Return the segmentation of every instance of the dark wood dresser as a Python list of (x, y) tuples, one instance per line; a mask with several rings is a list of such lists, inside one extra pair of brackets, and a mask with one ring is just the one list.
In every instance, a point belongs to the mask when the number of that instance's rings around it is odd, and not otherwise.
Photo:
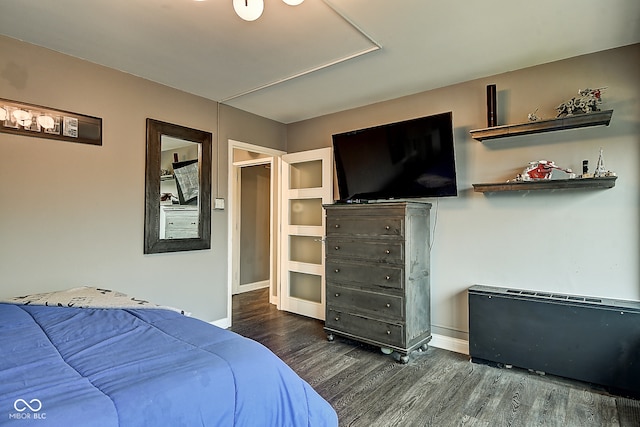
[(326, 205), (326, 243), (325, 247), (326, 289), (326, 313), (325, 330), (331, 342), (335, 334), (377, 346), (385, 352), (396, 351), (399, 355), (399, 360), (404, 363), (408, 362), (410, 352), (419, 348), (425, 349), (431, 338), (430, 309), (429, 217), (431, 204), (416, 202), (387, 202), (367, 204), (344, 204)]

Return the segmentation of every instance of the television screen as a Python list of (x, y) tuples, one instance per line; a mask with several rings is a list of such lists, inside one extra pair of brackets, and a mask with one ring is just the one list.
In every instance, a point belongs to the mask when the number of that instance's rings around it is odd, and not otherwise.
[(333, 135), (333, 146), (340, 201), (345, 202), (353, 201), (357, 199), (363, 201), (431, 197), (456, 196), (457, 192), (453, 130), (452, 111), (440, 114)]

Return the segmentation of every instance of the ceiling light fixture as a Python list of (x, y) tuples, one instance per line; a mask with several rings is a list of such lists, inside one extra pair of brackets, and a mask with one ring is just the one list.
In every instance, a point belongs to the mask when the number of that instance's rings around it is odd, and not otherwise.
[[(233, 6), (235, 11), (238, 16), (244, 20), (249, 21), (254, 21), (258, 19), (262, 14), (264, 10), (264, 0), (233, 0)], [(301, 4), (304, 0), (282, 0), (287, 4), (293, 6)]]

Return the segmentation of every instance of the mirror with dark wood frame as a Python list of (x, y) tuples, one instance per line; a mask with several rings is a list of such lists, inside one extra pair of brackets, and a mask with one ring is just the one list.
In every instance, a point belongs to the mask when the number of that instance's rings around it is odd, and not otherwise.
[(212, 133), (151, 119), (147, 119), (145, 202), (144, 254), (207, 249), (211, 248), (211, 183)]

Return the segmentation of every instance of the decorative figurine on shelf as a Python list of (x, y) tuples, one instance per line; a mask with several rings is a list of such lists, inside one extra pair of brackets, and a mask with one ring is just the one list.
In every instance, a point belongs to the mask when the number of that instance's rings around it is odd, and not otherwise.
[(517, 175), (514, 181), (522, 181), (545, 180), (551, 179), (551, 176), (554, 169), (560, 170), (569, 174), (570, 174), (570, 177), (574, 177), (571, 169), (558, 167), (553, 161), (541, 160), (530, 162), (529, 164), (522, 173)]
[(599, 151), (599, 156), (593, 176), (597, 178), (598, 177), (606, 177), (615, 176), (617, 175), (613, 172), (605, 169), (603, 155), (603, 150), (601, 147)]
[(179, 198), (171, 193), (161, 193), (160, 200), (162, 205), (163, 204), (175, 204), (179, 203)]
[(599, 156), (594, 173), (594, 176), (597, 177), (605, 176), (606, 172), (607, 172), (604, 166), (603, 151), (601, 147), (599, 151)]
[(564, 102), (557, 107), (558, 113), (557, 117), (568, 115), (598, 111), (599, 111), (598, 105), (602, 103), (602, 99), (601, 97), (602, 91), (607, 88), (605, 87), (594, 89), (582, 89), (578, 91), (579, 97), (574, 97), (569, 100)]
[(535, 108), (537, 109), (533, 112), (528, 114), (528, 120), (532, 122), (540, 119), (536, 114), (538, 110), (538, 108)]

